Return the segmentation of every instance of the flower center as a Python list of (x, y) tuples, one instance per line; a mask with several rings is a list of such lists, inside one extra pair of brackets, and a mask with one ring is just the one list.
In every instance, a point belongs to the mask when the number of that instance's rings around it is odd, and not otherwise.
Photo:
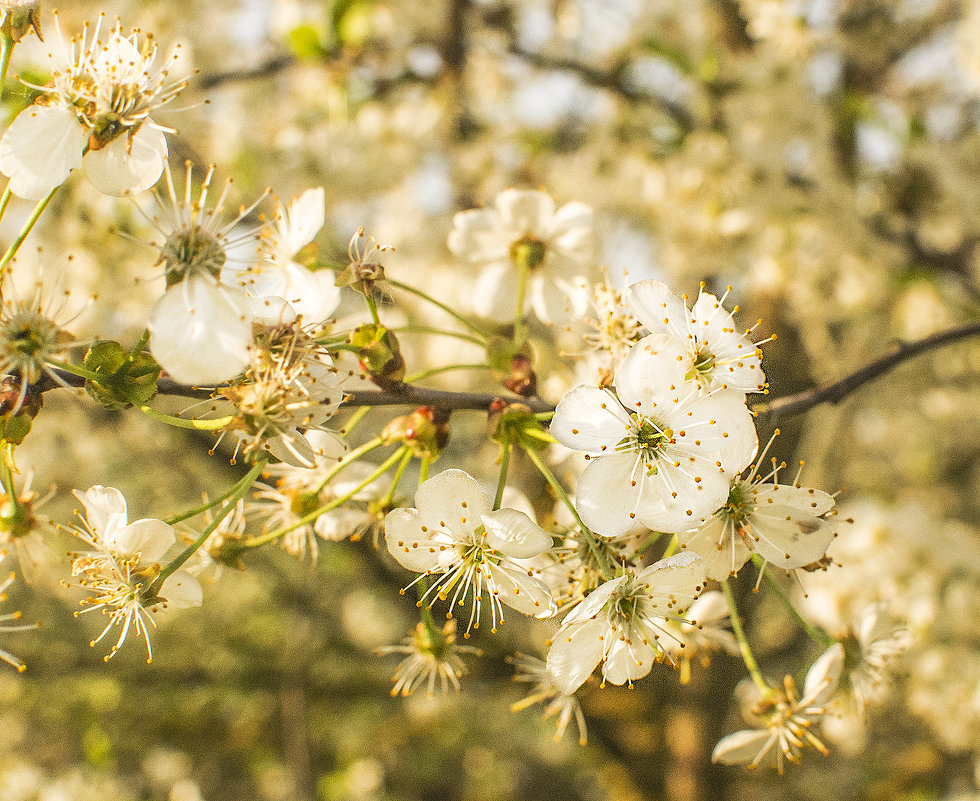
[(319, 509), (321, 505), (318, 493), (314, 492), (301, 492), (294, 495), (290, 500), (290, 510), (298, 517), (302, 518), (313, 513)]
[(723, 506), (719, 509), (718, 514), (728, 518), (737, 526), (743, 525), (748, 514), (751, 504), (748, 490), (742, 483), (736, 483), (731, 489), (728, 498)]
[(542, 264), (545, 259), (547, 248), (545, 243), (529, 234), (528, 233), (510, 245), (510, 258), (516, 265), (525, 267), (529, 270), (533, 270)]
[(168, 287), (172, 286), (190, 274), (206, 274), (217, 278), (227, 258), (224, 247), (218, 239), (198, 226), (175, 230), (167, 239), (161, 250), (161, 262), (165, 264)]
[(709, 378), (716, 365), (716, 357), (708, 348), (706, 343), (699, 343), (695, 352), (693, 363), (685, 378), (690, 381), (696, 381), (700, 384)]
[(651, 418), (634, 413), (631, 416), (631, 424), (629, 432), (616, 446), (617, 452), (636, 452), (647, 465), (655, 461), (667, 446), (673, 442), (673, 433), (670, 428), (664, 427)]

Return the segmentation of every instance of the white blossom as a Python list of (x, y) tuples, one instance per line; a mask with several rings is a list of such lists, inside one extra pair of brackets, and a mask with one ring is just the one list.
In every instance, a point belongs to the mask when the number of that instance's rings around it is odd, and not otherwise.
[(647, 675), (655, 662), (667, 656), (660, 639), (674, 637), (669, 621), (677, 621), (701, 592), (705, 576), (701, 560), (693, 554), (683, 554), (663, 559), (639, 572), (630, 571), (605, 583), (591, 593), (567, 615), (553, 638), (547, 661), (548, 668), (562, 693), (570, 695), (587, 680), (597, 666), (602, 662), (602, 681), (617, 684), (630, 683)]
[(520, 261), (529, 268), (525, 309), (530, 306), (541, 321), (563, 323), (581, 315), (587, 301), (586, 277), (594, 268), (597, 246), (594, 216), (591, 207), (579, 202), (570, 202), (556, 209), (554, 200), (544, 191), (508, 189), (498, 195), (490, 207), (456, 213), (447, 244), (455, 255), (481, 267), (472, 292), (475, 313), (499, 321), (513, 320), (516, 313)]
[(703, 397), (696, 388), (685, 384), (679, 363), (657, 349), (649, 336), (633, 347), (615, 372), (615, 392), (607, 388), (579, 386), (567, 393), (558, 404), (551, 425), (552, 436), (565, 446), (586, 452), (590, 462), (580, 477), (576, 491), (578, 508), (586, 525), (605, 536), (622, 535), (640, 523), (659, 531), (680, 531), (706, 519), (728, 495), (729, 475), (745, 468), (756, 452), (757, 438), (753, 422), (741, 396), (728, 392)]
[(51, 80), (45, 86), (33, 87), (41, 92), (40, 98), (16, 117), (0, 141), (0, 170), (10, 178), (10, 191), (21, 197), (38, 200), (62, 183), (71, 171), (84, 165), (88, 177), (97, 188), (110, 195), (120, 196), (150, 188), (161, 177), (168, 150), (163, 127), (151, 120), (151, 112), (169, 102), (186, 84), (170, 80), (167, 67), (155, 67), (157, 48), (149, 35), (141, 42), (138, 33), (124, 36), (118, 23), (101, 42), (102, 16), (91, 30), (87, 23), (80, 38), (73, 38), (66, 48), (55, 14), (56, 37), (64, 58), (60, 59), (50, 52)]
[(462, 470), (450, 469), (431, 477), (419, 487), (415, 497), (416, 509), (399, 508), (392, 510), (385, 519), (385, 532), (388, 549), (402, 566), (426, 576), (437, 576), (420, 604), (435, 594), (442, 600), (450, 600), (451, 609), (470, 600), (472, 605), (467, 630), (479, 627), (484, 589), (488, 591), (492, 629), (504, 621), (503, 604), (531, 617), (546, 618), (555, 614), (557, 608), (546, 585), (517, 561), (538, 555), (552, 546), (552, 538), (525, 514), (513, 509), (491, 510), (490, 501), (474, 479)]

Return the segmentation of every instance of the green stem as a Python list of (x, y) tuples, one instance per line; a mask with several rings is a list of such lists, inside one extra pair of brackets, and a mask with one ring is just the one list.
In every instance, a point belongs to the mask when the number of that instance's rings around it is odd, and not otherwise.
[(549, 422), (553, 417), (556, 411), (552, 410), (551, 411), (539, 412), (534, 415), (535, 419), (541, 422)]
[(0, 481), (7, 496), (9, 502), (17, 506), (17, 502), (11, 466), (14, 462), (14, 447), (13, 443), (3, 442), (3, 452), (0, 456)]
[(197, 539), (185, 548), (176, 558), (166, 565), (144, 594), (145, 598), (156, 598), (167, 578), (182, 566), (200, 548), (226, 517), (235, 507), (240, 499), (244, 497), (267, 464), (267, 457), (262, 453), (253, 467), (235, 486), (227, 498), (225, 505)]
[(98, 374), (83, 367), (52, 359), (47, 359), (46, 363), (51, 366), (64, 371), (88, 380), (97, 381), (105, 377)]
[(178, 428), (203, 431), (213, 431), (222, 429), (234, 419), (234, 415), (208, 420), (194, 420), (171, 416), (153, 409), (147, 405), (139, 406), (140, 411), (152, 418)]
[(392, 286), (415, 295), (438, 307), (462, 324), (475, 334), (484, 340), (488, 338), (486, 332), (476, 325), (469, 321), (445, 304), (439, 301), (422, 291), (398, 281), (389, 279), (388, 283)]
[(381, 326), (381, 322), (379, 316), (376, 302), (371, 291), (366, 289), (365, 288), (364, 295), (373, 323), (378, 326)]
[(13, 195), (9, 187), (9, 182), (0, 200), (0, 219), (2, 219), (6, 212), (8, 206)]
[(525, 452), (565, 506), (569, 510), (580, 529), (601, 570), (604, 579), (608, 580), (612, 578), (605, 560), (598, 548), (594, 533), (583, 522), (577, 510), (566, 492), (552, 472), (544, 462), (536, 450), (528, 445), (521, 443)]
[(405, 377), (404, 383), (412, 383), (436, 375), (456, 370), (491, 370), (490, 366), (484, 363), (480, 364), (469, 364), (447, 365), (428, 369)]
[(828, 648), (837, 641), (820, 627), (815, 626), (804, 618), (775, 578), (768, 572), (764, 572), (765, 560), (756, 553), (752, 558), (753, 563), (759, 568), (768, 586), (775, 594), (797, 623), (812, 640), (823, 648)]
[(339, 434), (343, 436), (348, 436), (353, 430), (370, 411), (372, 407), (368, 406), (364, 406), (359, 409), (350, 417), (339, 431)]
[(506, 440), (500, 445), (500, 471), (494, 500), (492, 509), (495, 511), (499, 509), (501, 505), (504, 492), (506, 485), (512, 447), (512, 441)]
[(473, 344), (482, 347), (486, 347), (486, 341), (477, 337), (459, 332), (450, 331), (433, 327), (414, 325), (407, 325), (389, 329), (395, 333), (414, 333), (438, 335), (456, 338)]
[(426, 455), (421, 459), (419, 474), (419, 484), (421, 484), (428, 479), (429, 470), (432, 462), (432, 457)]
[(398, 486), (406, 469), (411, 461), (413, 454), (409, 448), (403, 446), (404, 455), (393, 477), (390, 488), (381, 502), (381, 508), (385, 509), (391, 504)]
[(407, 446), (403, 446), (397, 450), (378, 468), (355, 487), (343, 495), (334, 499), (323, 506), (304, 516), (295, 522), (248, 541), (237, 548), (235, 552), (242, 552), (263, 546), (280, 538), (289, 532), (313, 522), (322, 515), (347, 502), (355, 495), (386, 472), (398, 461), (402, 459)]
[(43, 198), (37, 203), (34, 210), (3, 256), (0, 260), (0, 278), (2, 276), (10, 262), (18, 252), (21, 246), (32, 230), (57, 191), (59, 187), (55, 187)]
[(721, 581), (721, 586), (728, 603), (733, 633), (739, 646), (742, 657), (753, 681), (765, 697), (772, 693), (772, 689), (763, 677), (746, 638), (729, 580)]
[(362, 456), (383, 444), (383, 440), (379, 437), (375, 437), (352, 451), (329, 470), (317, 488), (316, 492), (317, 494), (323, 490), (332, 478), (347, 466)]
[(170, 526), (198, 515), (216, 506), (236, 492), (238, 487), (237, 483), (230, 488), (230, 489), (192, 509), (172, 516), (163, 520)]
[(2, 97), (2, 89), (7, 77), (11, 57), (16, 43), (9, 32), (5, 31), (2, 34), (2, 40), (0, 40), (0, 97)]

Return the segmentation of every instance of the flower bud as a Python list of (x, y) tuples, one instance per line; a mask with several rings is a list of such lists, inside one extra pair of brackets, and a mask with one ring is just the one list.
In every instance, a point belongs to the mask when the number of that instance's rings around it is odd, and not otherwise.
[(400, 346), (395, 335), (383, 326), (374, 324), (368, 324), (355, 328), (350, 334), (349, 343), (357, 348), (356, 353), (363, 369), (370, 374), (374, 383), (383, 388), (387, 388), (401, 381), (405, 374), (405, 362), (400, 350)]
[(381, 432), (381, 437), (386, 443), (401, 442), (410, 447), (415, 455), (432, 459), (437, 458), (448, 441), (449, 435), (448, 419), (450, 414), (447, 410), (426, 406), (417, 409), (410, 414), (394, 418)]

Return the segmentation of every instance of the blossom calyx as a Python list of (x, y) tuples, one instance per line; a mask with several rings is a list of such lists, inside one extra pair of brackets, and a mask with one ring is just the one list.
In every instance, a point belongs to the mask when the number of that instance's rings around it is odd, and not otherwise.
[(488, 437), (499, 443), (517, 443), (540, 451), (553, 441), (537, 419), (531, 408), (521, 402), (508, 403), (503, 399), (498, 398), (488, 408)]
[(84, 358), (84, 367), (100, 376), (99, 380), (87, 379), (85, 385), (87, 393), (106, 408), (116, 410), (125, 408), (131, 405), (143, 406), (157, 393), (156, 384), (162, 369), (149, 353), (128, 354), (118, 342), (111, 341), (94, 344)]
[(43, 405), (43, 396), (39, 388), (33, 384), (27, 384), (23, 387), (19, 386), (14, 379), (8, 376), (0, 384), (0, 438), (12, 444), (21, 444), (31, 429), (32, 421), (37, 415)]
[(9, 37), (13, 42), (18, 43), (29, 33), (33, 31), (40, 41), (44, 41), (40, 26), (40, 0), (27, 0), (13, 7), (6, 10), (0, 27), (0, 33)]
[(433, 459), (437, 458), (449, 439), (449, 411), (425, 405), (406, 415), (396, 417), (385, 426), (380, 435), (386, 444), (399, 441), (408, 446), (416, 456)]
[(366, 324), (356, 328), (350, 333), (349, 342), (354, 348), (363, 369), (370, 374), (373, 381), (384, 389), (403, 380), (406, 371), (404, 358), (401, 353), (399, 343), (395, 334), (383, 326), (375, 324)]

